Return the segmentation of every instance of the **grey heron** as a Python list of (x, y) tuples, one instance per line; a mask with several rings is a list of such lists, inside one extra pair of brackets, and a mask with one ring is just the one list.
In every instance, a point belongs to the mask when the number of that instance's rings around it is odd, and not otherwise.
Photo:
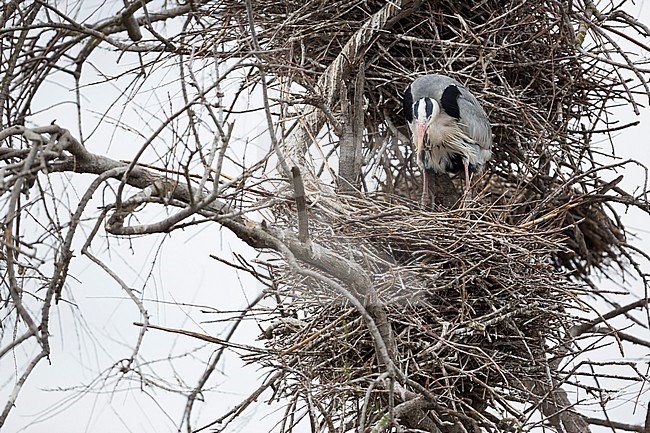
[(457, 173), (464, 169), (466, 202), (471, 196), (470, 173), (481, 173), (492, 154), (492, 137), (491, 126), (485, 112), (477, 100), (462, 84), (450, 77), (437, 74), (429, 74), (417, 78), (405, 91), (403, 102), (404, 113), (412, 134), (418, 164), (422, 172), (423, 180), (422, 205), (427, 206), (429, 197), (428, 182), (431, 174), (448, 172)]

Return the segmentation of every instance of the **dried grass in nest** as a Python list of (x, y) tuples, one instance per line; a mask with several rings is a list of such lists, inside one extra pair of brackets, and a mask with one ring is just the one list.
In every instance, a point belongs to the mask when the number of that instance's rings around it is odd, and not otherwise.
[[(379, 34), (364, 56), (365, 80), (364, 96), (368, 107), (365, 114), (364, 174), (369, 190), (414, 197), (419, 183), (413, 181), (417, 174), (402, 114), (401, 97), (405, 88), (420, 73), (439, 72), (454, 76), (476, 94), (486, 110), (493, 126), (495, 151), (489, 166), (489, 190), (496, 192), (485, 197), (487, 205), (493, 198), (503, 205), (503, 192), (511, 188), (506, 205), (513, 209), (528, 207), (532, 200), (542, 204), (533, 210), (538, 217), (570, 204), (574, 196), (595, 193), (606, 183), (599, 178), (590, 148), (594, 135), (590, 129), (609, 107), (631, 100), (633, 95), (613, 68), (588, 55), (590, 46), (580, 47), (575, 38), (585, 17), (576, 4), (570, 7), (554, 0), (531, 2), (527, 0), (461, 2), (447, 1), (422, 1), (416, 9), (405, 15), (387, 31)], [(297, 100), (318, 102), (321, 95), (316, 82), (351, 37), (367, 19), (386, 4), (382, 1), (330, 1), (314, 0), (278, 2), (274, 0), (255, 1), (254, 18), (267, 60), (289, 79), (301, 85)], [(621, 250), (622, 228), (607, 215), (602, 204), (592, 204), (585, 208), (571, 209), (567, 222), (580, 221), (579, 230), (565, 232), (567, 244), (573, 251), (558, 262), (587, 279), (591, 268), (624, 261)], [(615, 53), (619, 48), (599, 35), (596, 21), (589, 25), (596, 55), (603, 51)], [(227, 1), (220, 5), (229, 24), (233, 17), (246, 17), (244, 3)], [(573, 192), (543, 200), (558, 184)], [(336, 106), (327, 108), (336, 116), (338, 112)], [(590, 173), (578, 180), (575, 173)]]
[[(584, 194), (570, 184), (552, 183), (541, 190), (533, 186), (501, 181), (493, 176), (478, 182), (476, 189), (480, 194), (475, 203), (476, 206), (485, 206), (485, 212), (490, 212), (495, 220), (502, 221), (512, 225), (538, 226), (549, 232), (556, 232), (562, 235), (565, 248), (558, 250), (554, 255), (554, 261), (560, 266), (572, 272), (575, 278), (588, 278), (593, 268), (605, 268), (610, 263), (616, 263), (622, 260), (620, 256), (626, 242), (625, 229), (619, 220), (611, 217), (616, 212), (606, 212), (609, 207), (603, 186), (595, 192)], [(438, 184), (438, 191), (445, 190), (445, 196), (436, 196), (439, 206), (450, 208), (458, 207), (462, 200), (461, 191), (448, 180), (440, 179), (439, 175), (434, 181)], [(421, 180), (419, 176), (415, 176), (399, 186), (397, 193), (414, 201), (421, 193)]]
[(535, 226), (547, 231), (556, 231), (563, 235), (565, 248), (557, 251), (554, 255), (555, 263), (572, 272), (573, 277), (588, 278), (591, 268), (605, 268), (609, 262), (615, 263), (622, 260), (620, 256), (626, 242), (625, 231), (620, 221), (609, 216), (616, 212), (607, 213), (608, 205), (603, 187), (588, 193), (582, 193), (572, 184), (550, 184), (548, 189), (522, 188), (513, 184), (496, 185), (490, 182), (485, 188), (493, 198), (487, 200), (500, 204), (503, 210), (495, 212), (495, 218), (514, 225)]
[[(348, 200), (331, 224), (314, 218), (314, 240), (361, 264), (372, 276), (374, 286), (385, 309), (394, 334), (396, 363), (409, 377), (427, 388), (449, 409), (476, 416), (475, 409), (487, 406), (500, 410), (526, 392), (525, 380), (545, 380), (550, 345), (559, 347), (570, 319), (564, 309), (575, 288), (553, 265), (551, 258), (565, 247), (559, 237), (503, 224), (487, 215), (468, 214), (464, 211), (434, 213), (414, 210), (411, 202), (404, 200), (392, 203), (366, 198)], [(293, 319), (280, 315), (266, 334), (268, 344), (278, 355), (250, 359), (291, 372), (287, 376), (296, 379), (324, 404), (340, 398), (363, 399), (368, 386), (380, 372), (372, 339), (358, 312), (330, 287), (312, 279), (300, 279), (287, 268), (278, 267), (275, 276), (283, 284), (275, 295), (286, 300), (286, 304), (294, 314)], [(293, 393), (293, 386), (288, 379), (283, 392)], [(333, 209), (323, 212), (332, 215)]]

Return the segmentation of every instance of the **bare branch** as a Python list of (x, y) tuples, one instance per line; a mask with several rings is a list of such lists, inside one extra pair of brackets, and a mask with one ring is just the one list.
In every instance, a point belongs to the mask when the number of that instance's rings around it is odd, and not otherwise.
[(642, 425), (638, 425), (628, 424), (620, 422), (600, 419), (594, 418), (586, 418), (586, 420), (589, 424), (601, 426), (609, 427), (613, 429), (617, 429), (629, 431), (635, 431), (641, 433), (645, 433), (646, 431)]

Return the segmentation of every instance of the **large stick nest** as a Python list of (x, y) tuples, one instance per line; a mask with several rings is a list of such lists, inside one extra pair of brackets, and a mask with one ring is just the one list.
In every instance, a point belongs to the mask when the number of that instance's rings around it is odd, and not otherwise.
[[(481, 100), (493, 126), (495, 151), (486, 176), (478, 183), (486, 192), (481, 199), (486, 204), (497, 202), (515, 210), (514, 215), (500, 215), (513, 223), (535, 220), (587, 194), (614, 193), (614, 198), (583, 200), (554, 221), (557, 227), (571, 227), (565, 231), (570, 250), (557, 257), (559, 263), (585, 278), (592, 267), (601, 267), (621, 258), (625, 235), (620, 223), (609, 216), (605, 202), (612, 200), (629, 203), (635, 199), (623, 191), (614, 189), (601, 179), (602, 166), (595, 160), (591, 146), (596, 129), (608, 134), (608, 109), (623, 102), (636, 106), (633, 95), (636, 86), (624, 83), (622, 73), (602, 61), (607, 52), (615, 58), (623, 51), (600, 29), (601, 22), (590, 16), (592, 9), (550, 0), (535, 2), (486, 0), (481, 2), (425, 1), (386, 31), (379, 34), (364, 56), (365, 79), (364, 97), (366, 101), (363, 187), (370, 191), (379, 190), (412, 198), (418, 197), (421, 182), (410, 147), (401, 104), (403, 90), (419, 74), (435, 72), (451, 75), (466, 85)], [(313, 101), (318, 107), (321, 94), (316, 82), (351, 37), (369, 17), (386, 4), (382, 1), (359, 2), (310, 0), (298, 2), (263, 1), (255, 2), (254, 16), (262, 46), (266, 49), (269, 62), (302, 88), (296, 95), (298, 101)], [(232, 17), (246, 17), (245, 5), (240, 2), (226, 2), (221, 5), (232, 28)], [(605, 18), (643, 34), (644, 30), (630, 21), (625, 13), (612, 12)], [(335, 138), (321, 150), (328, 155), (339, 141)], [(641, 86), (642, 78), (628, 57), (623, 58), (636, 75)], [(328, 107), (335, 116), (339, 107)]]
[[(414, 212), (409, 202), (391, 203), (367, 199), (348, 200), (342, 210), (321, 209), (320, 215), (338, 213), (333, 227), (330, 218), (312, 218), (315, 241), (364, 266), (371, 274), (379, 300), (385, 307), (393, 330), (397, 365), (411, 379), (430, 391), (446, 409), (436, 412), (441, 417), (464, 414), (487, 428), (504, 420), (494, 415), (506, 413), (514, 419), (522, 416), (511, 404), (517, 401), (534, 401), (542, 396), (531, 397), (530, 387), (533, 382), (548, 382), (548, 356), (565, 349), (566, 327), (572, 322), (564, 307), (581, 291), (551, 263), (551, 257), (565, 248), (561, 238), (552, 234), (529, 231), (460, 211), (438, 213)], [(282, 300), (276, 316), (263, 335), (275, 355), (255, 356), (249, 359), (289, 372), (301, 379), (295, 388), (287, 383), (283, 389), (286, 394), (300, 393), (307, 386), (315, 399), (342, 417), (353, 417), (358, 409), (341, 403), (342, 396), (352, 401), (363, 401), (368, 386), (376, 380), (381, 371), (375, 356), (373, 340), (357, 310), (327, 284), (313, 279), (297, 278), (291, 269), (278, 265), (273, 273), (278, 284), (272, 296)], [(385, 405), (383, 389), (379, 386), (372, 398), (376, 409)]]

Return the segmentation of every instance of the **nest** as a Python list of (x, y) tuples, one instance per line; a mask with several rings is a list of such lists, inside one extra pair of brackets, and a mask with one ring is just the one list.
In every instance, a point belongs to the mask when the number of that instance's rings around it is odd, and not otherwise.
[[(495, 144), (493, 158), (480, 185), (490, 192), (481, 197), (487, 205), (498, 203), (522, 212), (505, 216), (513, 223), (538, 219), (559, 208), (564, 208), (577, 197), (597, 193), (605, 186), (590, 147), (597, 130), (608, 134), (610, 126), (604, 121), (608, 108), (625, 102), (634, 105), (634, 85), (623, 83), (621, 75), (597, 57), (603, 51), (616, 55), (623, 51), (600, 33), (597, 22), (591, 22), (588, 34), (584, 23), (593, 10), (550, 0), (533, 3), (526, 0), (466, 2), (447, 1), (423, 1), (395, 22), (388, 31), (380, 32), (364, 54), (363, 61), (352, 66), (364, 69), (363, 95), (365, 106), (364, 162), (362, 186), (368, 192), (380, 191), (411, 198), (418, 197), (419, 175), (410, 146), (402, 110), (402, 94), (410, 82), (420, 74), (436, 72), (452, 76), (467, 86), (481, 101), (493, 126)], [(360, 2), (309, 0), (298, 2), (261, 0), (253, 8), (260, 44), (279, 81), (284, 79), (280, 93), (286, 95), (287, 83), (297, 83), (300, 87), (285, 103), (312, 103), (321, 109), (324, 105), (318, 80), (350, 39), (370, 17), (387, 4), (381, 0)], [(590, 201), (582, 207), (570, 209), (562, 222), (570, 252), (557, 257), (558, 262), (585, 279), (593, 267), (601, 267), (620, 257), (623, 231), (601, 202)], [(223, 29), (246, 25), (246, 11), (244, 3), (227, 1), (220, 4), (220, 13), (229, 22), (217, 24)], [(331, 155), (340, 143), (335, 136), (330, 144), (322, 145), (321, 154)], [(352, 99), (354, 70), (341, 80)], [(619, 13), (611, 15), (611, 19), (642, 32)], [(335, 107), (326, 107), (332, 116), (344, 119), (346, 114)], [(241, 40), (228, 41), (228, 35), (220, 31), (219, 36), (230, 43), (242, 44)], [(249, 49), (246, 40), (241, 51)], [(560, 187), (562, 194), (551, 194)]]
[[(508, 412), (514, 417), (511, 402), (530, 401), (529, 381), (547, 381), (548, 355), (562, 346), (566, 326), (571, 324), (564, 307), (578, 289), (553, 264), (552, 257), (565, 248), (563, 238), (528, 231), (487, 218), (477, 218), (462, 211), (435, 213), (414, 211), (409, 201), (392, 202), (365, 200), (346, 200), (344, 213), (338, 215), (334, 225), (324, 221), (317, 225), (314, 240), (337, 251), (371, 271), (373, 285), (392, 327), (395, 345), (393, 352), (397, 365), (411, 379), (431, 392), (446, 409), (438, 412), (439, 417), (462, 414), (483, 423), (487, 420), (495, 425), (504, 420), (493, 415)], [(286, 382), (282, 391), (290, 395), (307, 386), (314, 398), (343, 418), (358, 415), (357, 409), (342, 403), (343, 396), (351, 401), (363, 401), (367, 388), (375, 382), (381, 371), (375, 355), (375, 348), (367, 327), (357, 310), (329, 286), (312, 279), (298, 279), (290, 269), (277, 265), (273, 273), (278, 285), (273, 295), (284, 302), (263, 336), (275, 355), (253, 356), (249, 360), (287, 371), (301, 380), (297, 385)], [(372, 402), (375, 408), (386, 407), (385, 390), (378, 386)]]

